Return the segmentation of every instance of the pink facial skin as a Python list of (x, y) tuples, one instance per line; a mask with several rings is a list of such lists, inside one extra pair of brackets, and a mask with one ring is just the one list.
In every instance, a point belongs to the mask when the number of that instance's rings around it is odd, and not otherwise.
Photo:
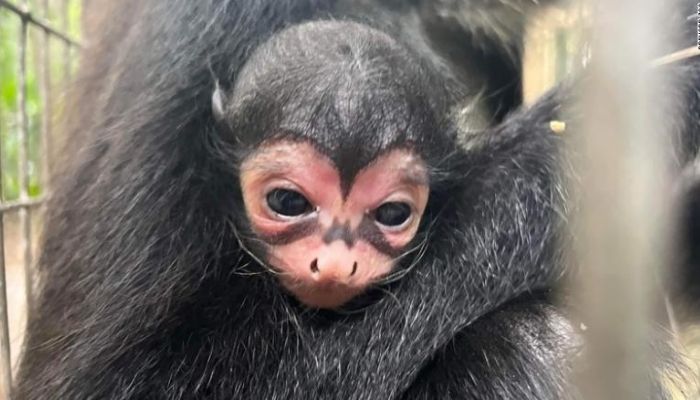
[[(415, 236), (427, 203), (429, 192), (427, 172), (422, 160), (408, 149), (393, 150), (380, 156), (357, 174), (346, 197), (342, 196), (340, 176), (332, 162), (307, 142), (276, 141), (265, 145), (244, 161), (241, 167), (241, 183), (246, 211), (254, 230), (268, 245), (268, 262), (280, 275), (281, 284), (303, 303), (313, 308), (337, 308), (362, 292), (394, 269), (395, 257), (379, 250), (362, 235), (368, 223), (373, 232), (380, 232), (384, 242), (393, 251), (400, 252)], [(307, 199), (313, 208), (309, 213), (296, 217), (281, 216), (268, 207), (267, 194), (274, 189), (296, 190)], [(403, 202), (411, 207), (411, 217), (398, 227), (383, 226), (374, 220), (373, 211), (386, 202)], [(347, 228), (353, 239), (350, 244), (343, 240), (324, 240), (324, 234), (339, 224)]]

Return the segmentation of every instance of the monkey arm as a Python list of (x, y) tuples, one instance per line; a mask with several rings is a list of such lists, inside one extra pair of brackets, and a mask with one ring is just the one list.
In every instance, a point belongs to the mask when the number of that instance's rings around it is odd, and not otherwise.
[(681, 306), (679, 316), (685, 318), (697, 319), (700, 315), (697, 310), (700, 305), (700, 161), (699, 153), (700, 147), (700, 77), (700, 59), (688, 60), (681, 65), (670, 66), (666, 69), (680, 71), (675, 80), (678, 86), (674, 104), (677, 111), (672, 125), (672, 135), (674, 146), (674, 158), (681, 174), (676, 186), (677, 203), (679, 207), (676, 236), (678, 240), (675, 246), (678, 263), (677, 268), (672, 273), (672, 295)]
[[(558, 241), (562, 237), (553, 233), (565, 228), (561, 219), (575, 202), (560, 184), (568, 168), (567, 155), (563, 150), (568, 136), (575, 135), (579, 117), (572, 112), (562, 114), (561, 104), (570, 102), (571, 86), (564, 83), (531, 107), (516, 114), (489, 136), (473, 140), (486, 140), (467, 152), (486, 157), (479, 160), (487, 165), (483, 170), (471, 170), (474, 187), (464, 190), (468, 193), (491, 190), (484, 201), (476, 203), (476, 214), (492, 220), (501, 218), (492, 226), (506, 226), (501, 215), (514, 219), (511, 241), (492, 241), (499, 255), (489, 266), (509, 282), (518, 282), (517, 275), (510, 271), (537, 271), (543, 281), (530, 277), (531, 288), (535, 292), (554, 287), (566, 276), (573, 273), (550, 247), (534, 240)], [(554, 307), (549, 300), (533, 298), (526, 295), (498, 307), (471, 323), (436, 353), (437, 357), (426, 366), (406, 395), (406, 399), (463, 398), (577, 398), (568, 381), (572, 359), (577, 355), (581, 341), (577, 331), (580, 324), (571, 321), (565, 307)], [(681, 64), (664, 67), (659, 72), (675, 78), (676, 85), (660, 98), (667, 99), (672, 112), (667, 125), (672, 159), (680, 169), (697, 165), (700, 103), (700, 60), (692, 60)], [(689, 254), (689, 262), (681, 265), (684, 277), (680, 291), (697, 301), (698, 273), (696, 232), (691, 228), (697, 224), (698, 204), (697, 186), (691, 185), (689, 191), (679, 191), (687, 200), (686, 213), (690, 213), (690, 219), (680, 223), (691, 225), (680, 244), (682, 254)], [(666, 398), (667, 394), (658, 371), (677, 373), (681, 370), (665, 344), (667, 338), (657, 337), (653, 346), (654, 366), (648, 370), (656, 398)], [(535, 248), (541, 258), (516, 257), (518, 242), (527, 242), (530, 249)], [(567, 130), (556, 134), (549, 125), (552, 120), (567, 121)], [(526, 218), (527, 214), (539, 209), (543, 220)], [(511, 264), (501, 270), (493, 265), (510, 260)], [(516, 211), (498, 209), (502, 207), (514, 207)], [(525, 187), (520, 188), (516, 182), (527, 182)], [(448, 380), (440, 380), (438, 376), (450, 376)], [(516, 200), (507, 196), (520, 193)]]
[(530, 298), (510, 303), (479, 320), (461, 332), (444, 348), (437, 353), (435, 357), (424, 369), (402, 399), (406, 400), (477, 399), (489, 400), (504, 399), (576, 399), (570, 380), (572, 369), (572, 360), (581, 349), (582, 340), (565, 314), (545, 300)]

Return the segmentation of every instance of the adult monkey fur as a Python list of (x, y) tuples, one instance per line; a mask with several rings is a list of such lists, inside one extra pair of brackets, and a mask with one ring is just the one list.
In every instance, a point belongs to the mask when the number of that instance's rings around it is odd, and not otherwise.
[[(39, 273), (41, 286), (28, 326), (26, 346), (14, 394), (17, 399), (219, 399), (242, 398), (282, 399), (559, 398), (576, 397), (565, 380), (578, 338), (563, 314), (537, 293), (544, 293), (565, 274), (557, 243), (564, 201), (559, 172), (562, 138), (548, 130), (567, 91), (563, 88), (483, 134), (467, 137), (466, 151), (456, 146), (457, 132), (448, 116), (451, 107), (471, 92), (464, 85), (489, 74), (467, 75), (459, 57), (441, 58), (440, 47), (450, 48), (449, 35), (436, 38), (418, 28), (440, 18), (436, 8), (449, 7), (452, 2), (419, 3), (329, 2), (195, 2), (186, 0), (105, 3), (106, 14), (118, 19), (87, 38), (96, 40), (93, 63), (83, 65), (74, 124), (81, 151), (57, 185), (51, 204)], [(430, 171), (430, 199), (414, 244), (430, 243), (400, 259), (395, 279), (362, 296), (344, 312), (312, 311), (297, 303), (239, 244), (246, 245), (257, 258), (265, 253), (247, 221), (237, 174), (243, 160), (265, 146), (254, 134), (275, 123), (310, 127), (296, 132), (331, 148), (347, 137), (337, 133), (360, 122), (389, 139), (435, 139), (436, 143), (415, 147)], [(699, 68), (689, 63), (672, 70), (683, 77), (680, 101), (687, 124), (677, 124), (677, 135), (684, 139), (697, 130)], [(338, 18), (380, 15), (366, 26), (344, 22), (317, 22), (294, 27), (268, 39), (285, 27), (330, 15)], [(357, 148), (357, 160), (337, 161), (335, 165), (372, 160), (387, 150), (367, 141), (368, 148)], [(479, 111), (498, 120), (502, 106), (517, 103), (505, 97)], [(475, 32), (449, 19), (443, 28), (463, 39)], [(692, 160), (697, 149), (689, 144), (678, 149), (680, 160)], [(348, 74), (350, 60), (376, 73)], [(499, 40), (501, 54), (511, 56), (518, 46)], [(331, 56), (341, 68), (318, 74)], [(336, 90), (315, 92), (321, 83)], [(331, 84), (351, 82), (344, 91)], [(328, 158), (348, 152), (330, 150)], [(282, 108), (282, 116), (265, 111)], [(349, 139), (364, 138), (349, 130)]]

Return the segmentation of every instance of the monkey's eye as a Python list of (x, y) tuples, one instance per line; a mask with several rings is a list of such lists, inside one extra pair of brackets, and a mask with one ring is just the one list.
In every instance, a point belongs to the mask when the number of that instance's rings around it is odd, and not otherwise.
[(402, 202), (388, 202), (383, 204), (375, 210), (374, 215), (375, 220), (382, 225), (389, 227), (398, 227), (405, 223), (411, 216), (412, 212), (409, 204)]
[(297, 217), (311, 212), (313, 208), (310, 202), (300, 193), (296, 191), (287, 189), (274, 189), (267, 194), (266, 199), (268, 207), (273, 211), (278, 214), (285, 217)]

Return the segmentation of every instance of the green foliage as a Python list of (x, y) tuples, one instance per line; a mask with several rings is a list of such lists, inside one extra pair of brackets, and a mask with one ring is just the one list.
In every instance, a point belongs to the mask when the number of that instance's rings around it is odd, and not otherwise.
[[(0, 159), (0, 175), (2, 179), (2, 200), (16, 200), (21, 193), (20, 170), (21, 135), (20, 112), (20, 66), (19, 47), (21, 35), (21, 25), (18, 16), (7, 10), (0, 7)], [(27, 139), (28, 149), (27, 157), (29, 184), (27, 189), (30, 196), (39, 196), (42, 191), (42, 177), (44, 157), (42, 153), (42, 121), (44, 115), (42, 85), (42, 71), (44, 31), (30, 24), (27, 33), (26, 62), (26, 105), (28, 132)], [(52, 104), (54, 112), (60, 109), (58, 102), (62, 100), (62, 92), (73, 67), (72, 59), (66, 60), (66, 45), (58, 38), (50, 38), (48, 51), (51, 80)], [(56, 28), (61, 28), (64, 15), (67, 16), (67, 32), (70, 37), (78, 37), (80, 22), (80, 0), (68, 0), (63, 15), (60, 2), (52, 2), (48, 15), (49, 23)], [(41, 14), (34, 3), (30, 1), (30, 8), (34, 14)], [(69, 57), (74, 58), (77, 54), (77, 50), (71, 50)], [(51, 115), (50, 121), (56, 120), (57, 115)]]

